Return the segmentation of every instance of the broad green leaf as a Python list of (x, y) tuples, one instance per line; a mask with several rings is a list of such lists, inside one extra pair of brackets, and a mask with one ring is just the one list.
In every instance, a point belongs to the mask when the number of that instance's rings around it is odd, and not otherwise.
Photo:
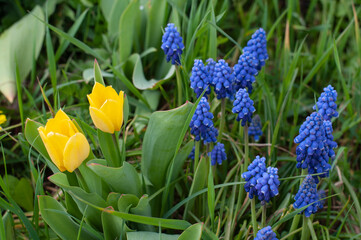
[(160, 97), (160, 92), (155, 90), (144, 90), (142, 94), (149, 103), (149, 104), (151, 108), (150, 109), (145, 106), (140, 100), (138, 100), (139, 104), (136, 107), (135, 112), (135, 116), (137, 117), (141, 116), (141, 120), (139, 121), (135, 121), (134, 126), (135, 124), (135, 130), (139, 133), (147, 124), (148, 123), (144, 120), (144, 116), (150, 118), (151, 114), (157, 109), (159, 103)]
[(177, 146), (178, 139), (182, 131), (183, 126), (192, 107), (192, 103), (186, 103), (178, 108), (171, 110), (154, 112), (151, 116), (146, 133), (145, 133), (142, 150), (142, 163), (141, 168), (143, 173), (157, 189), (161, 188), (164, 184), (170, 162), (171, 162)]
[[(57, 235), (63, 239), (74, 239), (74, 237), (78, 235), (79, 229), (79, 224), (74, 221), (68, 214), (63, 206), (50, 196), (39, 196), (38, 198), (41, 215), (44, 220), (51, 228)], [(82, 228), (80, 234), (80, 239), (89, 240), (93, 239), (95, 240), (99, 238), (88, 231), (83, 227)]]
[(128, 212), (129, 208), (134, 207), (138, 204), (139, 200), (140, 199), (136, 196), (132, 194), (122, 194), (118, 201), (118, 210), (121, 212)]
[(104, 182), (108, 184), (112, 191), (123, 194), (133, 194), (140, 197), (142, 193), (141, 182), (138, 174), (135, 169), (130, 163), (124, 162), (122, 167), (117, 168), (113, 167), (108, 167), (91, 160), (88, 164), (88, 167), (98, 175)]
[(123, 194), (112, 192), (108, 195), (106, 202), (108, 207), (109, 206), (112, 206), (115, 210), (119, 210), (118, 207), (118, 201), (119, 199), (122, 195)]
[(182, 167), (184, 163), (188, 157), (191, 152), (194, 145), (194, 140), (190, 141), (177, 153), (174, 163), (172, 177), (171, 181), (175, 180), (177, 177), (178, 173)]
[(40, 6), (36, 6), (32, 11), (1, 34), (0, 39), (0, 90), (11, 103), (14, 100), (16, 89), (15, 68), (17, 63), (19, 67), (20, 80), (24, 80), (32, 68), (33, 64), (33, 60), (38, 58), (43, 42), (45, 33), (45, 29), (42, 23), (37, 20), (33, 15), (35, 15), (44, 21), (44, 13)]
[(190, 240), (188, 239), (196, 240), (200, 240), (202, 235), (203, 223), (198, 223), (196, 224), (195, 224), (186, 229), (179, 237), (177, 240)]
[(160, 46), (162, 33), (162, 29), (164, 21), (165, 15), (167, 13), (166, 9), (167, 3), (167, 1), (163, 0), (154, 0), (152, 1), (151, 2), (150, 7), (147, 24), (146, 34), (145, 49), (149, 48), (150, 47), (156, 47)]
[(136, 21), (137, 21), (140, 16), (140, 11), (139, 0), (132, 0), (122, 14), (120, 18), (119, 27), (119, 36), (118, 34), (119, 42), (119, 50), (120, 62), (124, 62), (129, 56), (132, 51), (133, 41), (135, 34)]
[[(0, 224), (4, 224), (3, 225), (4, 228), (1, 231), (1, 233), (2, 239), (13, 240), (17, 239), (16, 238), (15, 236), (14, 221), (12, 215), (10, 211), (6, 211), (4, 215), (2, 217), (2, 223), (0, 221)], [(2, 232), (3, 231), (5, 232)]]
[(120, 1), (116, 0), (103, 0), (101, 1), (100, 2), (100, 6), (103, 13), (103, 15), (108, 23), (108, 35), (112, 37), (117, 36), (119, 31), (119, 26), (120, 18), (122, 14), (128, 5), (129, 4), (129, 0), (124, 0)]
[[(142, 231), (139, 231), (135, 232), (129, 232), (125, 235), (127, 236), (127, 240), (177, 240), (179, 236), (180, 235), (173, 235), (161, 233), (149, 232)], [(190, 238), (189, 240), (191, 240)]]
[[(17, 203), (27, 211), (32, 211), (33, 209), (33, 195), (34, 195), (32, 186), (29, 180), (25, 178), (21, 178), (15, 187), (15, 189), (12, 197)], [(10, 186), (13, 187), (15, 186)]]
[[(120, 236), (123, 235), (122, 238), (126, 237), (125, 236), (125, 233), (123, 229), (126, 226), (123, 219), (117, 218), (117, 217), (106, 212), (102, 212), (101, 216), (103, 229), (104, 237), (105, 240), (109, 240), (120, 239)], [(108, 207), (108, 209), (113, 210), (112, 207)]]
[(34, 147), (45, 159), (48, 165), (54, 173), (59, 172), (58, 168), (50, 161), (50, 158), (44, 145), (40, 137), (37, 129), (41, 126), (43, 126), (41, 124), (32, 120), (28, 118), (26, 121), (25, 128), (25, 136), (30, 145)]
[[(202, 158), (199, 163), (194, 176), (189, 194), (189, 196), (190, 196), (197, 192), (201, 190), (206, 186), (208, 173), (208, 165), (206, 159), (207, 158)], [(184, 216), (187, 216), (189, 210), (190, 211), (191, 211), (193, 207), (195, 198), (187, 202), (185, 207)]]
[(134, 54), (130, 57), (130, 61), (134, 64), (133, 77), (133, 83), (135, 87), (141, 90), (150, 89), (154, 89), (158, 87), (160, 83), (161, 84), (173, 77), (175, 72), (175, 66), (170, 64), (168, 64), (169, 68), (165, 76), (160, 79), (154, 79), (148, 80), (145, 78), (142, 63), (139, 54)]
[[(122, 165), (122, 156), (121, 156), (119, 143), (116, 138), (114, 134), (107, 133), (102, 131), (98, 128), (97, 133), (101, 150), (105, 159), (107, 160), (107, 164), (110, 166), (114, 167), (118, 167)], [(118, 144), (118, 149), (116, 145), (116, 144)]]
[[(98, 206), (106, 207), (106, 203), (98, 194), (94, 193), (88, 193), (79, 187), (74, 186), (70, 186), (66, 176), (64, 173), (56, 173), (49, 177), (49, 180), (69, 193), (74, 197), (74, 194), (80, 198), (85, 199), (90, 202)], [(86, 220), (90, 225), (95, 226), (99, 231), (102, 225), (101, 222), (101, 212), (93, 208), (88, 207), (83, 202), (78, 200), (78, 198), (74, 198), (75, 202), (77, 203), (80, 210), (86, 216)]]

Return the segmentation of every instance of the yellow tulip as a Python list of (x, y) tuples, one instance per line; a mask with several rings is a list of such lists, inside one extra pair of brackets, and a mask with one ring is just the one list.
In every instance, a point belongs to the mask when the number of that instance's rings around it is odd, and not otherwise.
[(60, 109), (55, 116), (55, 118), (49, 119), (46, 124), (45, 127), (41, 126), (37, 129), (50, 157), (53, 162), (58, 168), (62, 172), (66, 170), (72, 172), (81, 165), (81, 164), (88, 156), (90, 151), (90, 147), (88, 142), (86, 138), (77, 128), (67, 115)]
[[(6, 118), (6, 117), (0, 109), (0, 124), (1, 124), (5, 123), (7, 119)], [(0, 127), (0, 130), (2, 130), (2, 127)]]
[(87, 95), (90, 106), (89, 109), (91, 117), (95, 126), (102, 131), (109, 133), (113, 133), (120, 130), (123, 122), (123, 112), (124, 96), (124, 92), (120, 91), (118, 95), (115, 90), (110, 86), (106, 87), (96, 81), (91, 94)]

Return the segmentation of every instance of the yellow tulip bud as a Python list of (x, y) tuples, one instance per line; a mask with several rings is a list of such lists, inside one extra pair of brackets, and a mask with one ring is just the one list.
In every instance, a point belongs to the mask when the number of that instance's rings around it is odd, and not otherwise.
[(124, 92), (120, 91), (118, 95), (114, 89), (110, 86), (106, 87), (96, 81), (91, 94), (87, 95), (90, 106), (89, 109), (91, 117), (95, 126), (102, 131), (113, 134), (114, 131), (120, 131), (123, 121), (123, 114), (124, 96)]
[(58, 168), (62, 172), (66, 170), (72, 172), (81, 165), (81, 164), (88, 156), (90, 151), (90, 147), (88, 142), (85, 136), (78, 130), (74, 124), (66, 114), (60, 109), (55, 116), (55, 118), (49, 119), (44, 127), (42, 126), (37, 129), (43, 142), (52, 161)]

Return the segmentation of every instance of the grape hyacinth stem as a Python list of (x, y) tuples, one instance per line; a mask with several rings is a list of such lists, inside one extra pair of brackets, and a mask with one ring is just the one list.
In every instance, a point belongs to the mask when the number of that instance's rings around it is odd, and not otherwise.
[(221, 103), (221, 118), (220, 122), (219, 133), (217, 141), (220, 142), (221, 142), (223, 131), (224, 131), (225, 119), (226, 102), (226, 98), (222, 98)]
[(251, 216), (252, 218), (253, 232), (254, 237), (255, 239), (258, 231), (257, 222), (256, 216), (255, 205), (256, 205), (255, 200), (255, 196), (251, 201)]
[(177, 103), (178, 105), (176, 106), (180, 106), (182, 103), (182, 93), (183, 95), (182, 86), (182, 80), (181, 78), (179, 66), (175, 66), (176, 70), (176, 74), (177, 86), (178, 94), (177, 99), (178, 99)]
[(194, 173), (195, 173), (198, 166), (199, 159), (200, 145), (201, 142), (200, 141), (196, 141), (195, 143), (195, 147), (194, 162)]
[(262, 206), (262, 217), (261, 228), (267, 227), (266, 226), (266, 204)]
[(308, 219), (303, 213), (303, 220), (302, 229), (301, 240), (308, 240), (309, 238), (309, 229), (307, 223)]
[(245, 148), (245, 152), (244, 159), (245, 157), (244, 166), (244, 171), (247, 171), (247, 169), (249, 162), (249, 147), (248, 130), (248, 124), (246, 123), (244, 127), (244, 140)]

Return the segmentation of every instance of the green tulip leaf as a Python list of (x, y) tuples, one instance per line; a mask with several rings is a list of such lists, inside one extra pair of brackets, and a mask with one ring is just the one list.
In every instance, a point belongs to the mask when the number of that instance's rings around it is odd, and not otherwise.
[(172, 235), (168, 234), (151, 232), (142, 231), (138, 231), (136, 232), (129, 232), (126, 234), (127, 238), (127, 240), (160, 240), (158, 239), (165, 240), (177, 240), (179, 236), (180, 235)]
[[(67, 178), (64, 173), (56, 173), (49, 177), (49, 180), (69, 193), (74, 197), (74, 195), (80, 198), (85, 199), (93, 204), (98, 205), (96, 206), (107, 207), (106, 203), (98, 194), (94, 193), (88, 193), (81, 188), (76, 186), (70, 186)], [(86, 220), (90, 225), (95, 226), (100, 231), (102, 227), (101, 218), (101, 212), (93, 208), (90, 208), (85, 204), (77, 198), (74, 199), (78, 206), (81, 212), (86, 215)]]
[(119, 32), (118, 36), (119, 42), (119, 52), (120, 62), (122, 62), (126, 61), (130, 54), (132, 50), (133, 40), (135, 36), (135, 34), (136, 22), (140, 20), (141, 13), (140, 8), (139, 0), (132, 0), (128, 5), (122, 14), (120, 18), (119, 25)]
[(119, 142), (116, 138), (114, 134), (107, 133), (102, 131), (98, 128), (97, 133), (101, 150), (105, 159), (107, 160), (107, 165), (116, 167), (121, 166), (122, 158), (121, 154), (119, 151), (119, 149), (122, 149), (120, 145), (119, 148), (114, 144), (119, 144)]
[(38, 56), (42, 47), (45, 33), (44, 25), (33, 16), (34, 15), (43, 20), (44, 20), (44, 13), (40, 6), (36, 6), (32, 11), (1, 34), (0, 39), (0, 90), (5, 96), (9, 102), (13, 102), (16, 90), (16, 80), (15, 75), (16, 63), (19, 67), (20, 79), (23, 81), (33, 67), (33, 62)]
[(202, 235), (203, 223), (198, 223), (196, 224), (195, 224), (186, 229), (179, 237), (177, 240), (190, 240), (188, 239), (196, 240), (200, 240)]
[(131, 207), (135, 207), (138, 203), (139, 202), (139, 198), (136, 196), (132, 194), (122, 194), (118, 201), (118, 209), (120, 212), (124, 212), (128, 213), (128, 211)]
[(123, 194), (112, 192), (108, 195), (106, 202), (107, 204), (107, 206), (111, 206), (112, 207), (116, 210), (118, 210), (118, 201), (119, 199), (122, 195)]
[(104, 182), (108, 184), (112, 191), (119, 193), (125, 194), (129, 193), (140, 197), (142, 193), (141, 182), (138, 174), (135, 169), (130, 163), (124, 162), (122, 167), (117, 168), (113, 167), (109, 167), (98, 163), (92, 160), (87, 163), (89, 168), (97, 174)]
[(161, 0), (155, 0), (151, 1), (147, 24), (146, 35), (145, 47), (146, 49), (150, 47), (157, 47), (160, 45), (161, 41), (162, 33), (162, 29), (164, 22), (166, 12), (167, 1)]
[[(125, 236), (125, 232), (124, 230), (126, 225), (125, 224), (124, 220), (117, 218), (117, 217), (106, 212), (102, 212), (101, 216), (103, 229), (104, 237), (105, 240), (109, 240), (120, 239), (120, 236), (122, 235), (123, 240)], [(111, 206), (106, 209), (113, 210), (114, 210)]]
[(165, 75), (166, 76), (163, 76), (159, 79), (154, 79), (148, 80), (145, 78), (142, 64), (140, 55), (138, 54), (134, 54), (128, 59), (134, 64), (133, 75), (133, 83), (135, 87), (141, 90), (151, 89), (155, 89), (161, 84), (173, 77), (175, 73), (175, 66), (170, 64), (166, 65), (168, 66), (168, 70)]
[[(41, 213), (41, 215), (44, 220), (58, 236), (62, 239), (74, 239), (74, 237), (78, 236), (80, 226), (69, 215), (64, 207), (54, 199), (49, 196), (38, 196), (39, 205), (39, 209)], [(80, 239), (89, 240), (95, 240), (100, 238), (90, 232), (83, 226), (80, 230)]]
[(25, 178), (21, 178), (17, 184), (15, 185), (15, 189), (12, 196), (15, 201), (22, 207), (27, 211), (32, 211), (34, 206), (34, 198), (33, 200), (34, 194), (33, 189), (31, 184), (29, 180)]
[(10, 240), (13, 239), (15, 240), (16, 238), (14, 224), (14, 220), (10, 211), (6, 211), (4, 215), (3, 213), (2, 219), (2, 223), (0, 221), (0, 224), (4, 224), (3, 225), (3, 229), (2, 230), (0, 225), (0, 236), (3, 237), (0, 239), (6, 239)]
[(141, 166), (142, 172), (145, 176), (153, 185), (157, 189), (158, 189), (164, 186), (169, 165), (174, 155), (177, 145), (178, 139), (182, 131), (184, 123), (185, 122), (192, 107), (192, 103), (187, 103), (175, 109), (167, 111), (158, 111), (153, 113), (150, 118), (146, 133), (145, 133), (142, 150), (142, 162)]

